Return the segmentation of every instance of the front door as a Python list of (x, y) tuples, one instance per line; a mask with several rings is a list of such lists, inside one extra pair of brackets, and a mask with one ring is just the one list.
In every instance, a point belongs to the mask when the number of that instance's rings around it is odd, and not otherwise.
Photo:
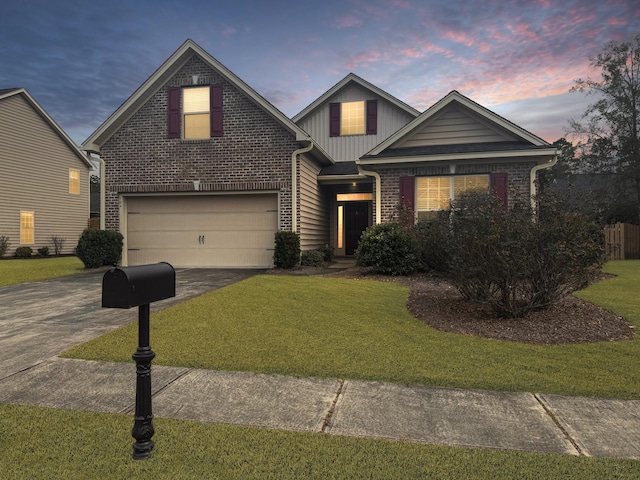
[(345, 223), (345, 255), (354, 255), (358, 245), (358, 243), (363, 231), (369, 226), (369, 202), (345, 202), (345, 209), (344, 219)]

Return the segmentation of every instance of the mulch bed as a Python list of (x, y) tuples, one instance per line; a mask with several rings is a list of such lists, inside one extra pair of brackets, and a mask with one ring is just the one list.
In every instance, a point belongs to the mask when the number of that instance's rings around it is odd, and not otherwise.
[(634, 337), (633, 327), (622, 317), (593, 304), (569, 295), (545, 311), (533, 312), (522, 318), (510, 319), (495, 317), (488, 306), (465, 300), (456, 289), (444, 281), (429, 276), (389, 277), (368, 274), (361, 269), (355, 267), (341, 272), (330, 274), (332, 276), (390, 281), (397, 281), (409, 286), (408, 310), (417, 318), (437, 330), (460, 334), (532, 344), (561, 344), (628, 340)]

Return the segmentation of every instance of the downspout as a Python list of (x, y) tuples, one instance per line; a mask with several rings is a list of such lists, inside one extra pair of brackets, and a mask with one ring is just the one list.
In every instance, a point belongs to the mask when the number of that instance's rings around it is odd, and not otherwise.
[(373, 177), (375, 180), (375, 212), (376, 210), (375, 221), (376, 225), (381, 224), (381, 194), (380, 196), (381, 188), (381, 181), (380, 176), (377, 172), (365, 170), (359, 165), (357, 165), (359, 174)]
[(105, 230), (106, 220), (105, 218), (106, 214), (106, 189), (105, 184), (106, 176), (105, 163), (103, 159), (99, 157), (96, 157), (100, 164), (100, 230)]
[(309, 146), (296, 150), (292, 153), (291, 164), (291, 173), (292, 177), (291, 182), (291, 190), (292, 212), (292, 232), (297, 232), (297, 159), (298, 155), (311, 151), (314, 147), (314, 143), (310, 141)]
[(537, 194), (537, 184), (536, 182), (537, 178), (537, 174), (540, 170), (552, 168), (556, 164), (558, 159), (557, 154), (552, 160), (546, 163), (541, 164), (537, 165), (531, 169), (530, 174), (530, 187), (531, 205), (534, 211), (536, 210), (535, 198)]

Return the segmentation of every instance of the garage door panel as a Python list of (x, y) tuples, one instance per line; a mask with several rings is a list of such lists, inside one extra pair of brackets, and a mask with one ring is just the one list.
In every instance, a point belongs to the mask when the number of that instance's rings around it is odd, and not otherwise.
[(166, 261), (175, 266), (189, 266), (266, 268), (272, 265), (275, 232), (278, 224), (277, 194), (245, 194), (217, 196), (167, 196), (129, 197), (127, 201), (127, 244), (129, 265), (134, 265)]

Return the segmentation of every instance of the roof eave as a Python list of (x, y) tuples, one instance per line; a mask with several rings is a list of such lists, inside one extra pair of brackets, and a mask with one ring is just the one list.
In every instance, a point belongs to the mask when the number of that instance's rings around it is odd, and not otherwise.
[(549, 157), (557, 155), (557, 149), (555, 147), (546, 149), (507, 151), (501, 151), (456, 153), (432, 155), (402, 156), (376, 158), (365, 156), (355, 162), (359, 165), (376, 165), (427, 162), (446, 162), (476, 160), (489, 160), (493, 159), (502, 160), (507, 160), (517, 158)]

